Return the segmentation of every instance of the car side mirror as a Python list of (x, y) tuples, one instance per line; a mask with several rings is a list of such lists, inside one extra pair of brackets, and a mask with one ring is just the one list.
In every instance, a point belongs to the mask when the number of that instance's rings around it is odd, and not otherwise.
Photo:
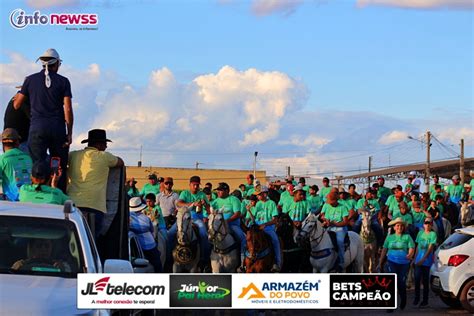
[(133, 273), (133, 269), (132, 265), (129, 261), (116, 259), (109, 259), (105, 261), (104, 268), (104, 273)]
[(147, 259), (141, 258), (137, 258), (133, 260), (132, 265), (133, 267), (144, 268), (148, 266), (149, 265), (149, 261)]

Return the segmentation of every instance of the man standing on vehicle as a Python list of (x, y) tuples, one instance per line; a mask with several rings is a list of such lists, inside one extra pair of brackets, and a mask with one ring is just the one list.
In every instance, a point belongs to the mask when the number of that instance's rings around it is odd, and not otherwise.
[(20, 143), (20, 137), (16, 130), (12, 128), (6, 128), (2, 134), (2, 143), (4, 154), (0, 156), (0, 178), (2, 182), (2, 187), (5, 200), (14, 201), (19, 201), (19, 189), (24, 184), (30, 184), (31, 182), (32, 161), (29, 155), (25, 153), (18, 148)]
[(123, 160), (105, 151), (107, 147), (107, 142), (111, 142), (106, 136), (106, 131), (101, 129), (93, 129), (88, 132), (88, 139), (83, 140), (81, 143), (88, 143), (87, 147), (81, 150), (71, 152), (69, 155), (69, 179), (68, 194), (79, 208), (90, 217), (94, 218), (94, 220), (89, 219), (92, 231), (95, 235), (96, 240), (102, 229), (104, 216), (107, 211), (106, 206), (106, 193), (109, 169), (115, 167), (120, 167), (124, 166)]
[(26, 77), (20, 92), (16, 95), (13, 106), (18, 111), (27, 97), (29, 99), (31, 107), (31, 120), (28, 143), (28, 148), (33, 161), (46, 160), (48, 150), (51, 157), (59, 157), (62, 171), (62, 175), (58, 183), (58, 187), (64, 192), (66, 192), (67, 179), (67, 163), (69, 147), (72, 142), (73, 118), (73, 113), (71, 101), (72, 96), (70, 83), (68, 79), (62, 76), (57, 73), (62, 62), (56, 50), (51, 48), (45, 51), (38, 59), (42, 62), (43, 70), (39, 72)]

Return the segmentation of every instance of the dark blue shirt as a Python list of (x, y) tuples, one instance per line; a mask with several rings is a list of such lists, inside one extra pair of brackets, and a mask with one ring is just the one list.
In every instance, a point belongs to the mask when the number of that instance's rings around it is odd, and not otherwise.
[(20, 93), (28, 97), (30, 101), (31, 109), (31, 128), (41, 128), (46, 127), (60, 123), (63, 127), (65, 123), (64, 110), (64, 97), (72, 97), (70, 83), (68, 79), (54, 72), (48, 72), (51, 79), (51, 85), (48, 89), (45, 84), (45, 79), (44, 70), (39, 72), (26, 77), (21, 90)]

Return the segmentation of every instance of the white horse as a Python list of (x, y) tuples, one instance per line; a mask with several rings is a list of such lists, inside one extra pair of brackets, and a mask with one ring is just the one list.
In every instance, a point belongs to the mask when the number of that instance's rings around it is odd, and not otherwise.
[(377, 265), (377, 257), (378, 253), (377, 240), (374, 232), (371, 226), (371, 222), (372, 214), (368, 209), (363, 208), (358, 211), (362, 218), (362, 223), (361, 227), (360, 236), (363, 242), (364, 246), (364, 271), (370, 273), (375, 272), (375, 268)]
[[(305, 240), (309, 239), (311, 251), (310, 261), (313, 267), (313, 273), (326, 273), (334, 266), (338, 256), (337, 252), (326, 229), (324, 229), (318, 218), (315, 214), (310, 213), (303, 222), (300, 231), (296, 238), (297, 242), (300, 243)], [(348, 233), (350, 241), (350, 248), (345, 252), (344, 261), (344, 270), (354, 261), (356, 273), (363, 273), (364, 257), (364, 246), (362, 240), (358, 234), (350, 231)]]
[(461, 223), (462, 227), (466, 227), (472, 225), (474, 225), (474, 205), (470, 205), (469, 202), (464, 202), (462, 203), (461, 204), (461, 211), (460, 209), (461, 215)]
[(213, 212), (209, 215), (209, 220), (208, 224), (209, 228), (209, 240), (212, 244), (211, 261), (212, 273), (231, 273), (235, 272), (239, 264), (239, 253), (238, 248), (240, 247), (240, 243), (233, 237), (226, 221), (223, 216), (222, 211), (219, 211)]
[(178, 209), (177, 218), (177, 243), (175, 248), (173, 251), (173, 257), (174, 261), (173, 266), (173, 273), (194, 273), (198, 272), (198, 264), (200, 257), (200, 249), (197, 234), (194, 230), (190, 211), (185, 207)]

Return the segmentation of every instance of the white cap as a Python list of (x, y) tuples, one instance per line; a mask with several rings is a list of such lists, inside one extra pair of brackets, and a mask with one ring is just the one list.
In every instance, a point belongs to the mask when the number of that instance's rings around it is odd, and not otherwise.
[(63, 60), (61, 60), (59, 55), (57, 51), (53, 48), (50, 48), (46, 50), (38, 59), (39, 60), (43, 58), (52, 58), (56, 60), (61, 62)]
[(409, 174), (409, 175), (414, 176), (416, 176), (416, 171), (411, 171)]

